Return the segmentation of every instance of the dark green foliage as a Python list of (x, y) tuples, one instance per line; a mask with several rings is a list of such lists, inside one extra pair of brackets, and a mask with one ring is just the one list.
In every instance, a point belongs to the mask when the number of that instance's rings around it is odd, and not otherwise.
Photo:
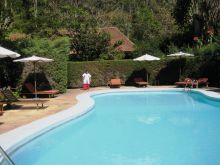
[(211, 86), (220, 86), (220, 56), (218, 55), (214, 55), (212, 56), (199, 56), (193, 59), (191, 59), (187, 60), (184, 71), (184, 73), (183, 77), (189, 77), (196, 78), (207, 77)]
[(216, 50), (220, 52), (220, 29), (219, 26), (216, 32), (218, 34), (214, 37), (215, 43), (214, 42), (215, 48), (218, 49)]
[(10, 9), (8, 9), (6, 3), (5, 5), (3, 1), (0, 1), (0, 44), (5, 36), (5, 32), (6, 33), (9, 27), (12, 22), (12, 13)]
[(65, 92), (66, 91), (67, 79), (67, 62), (69, 50), (69, 39), (67, 38), (58, 38), (54, 40), (49, 40), (45, 38), (34, 38), (36, 39), (28, 40), (26, 44), (26, 48), (22, 49), (23, 54), (30, 56), (30, 55), (34, 55), (34, 54), (39, 56), (53, 59), (54, 61), (50, 63), (44, 63), (38, 64), (38, 66), (45, 74), (50, 84), (53, 88), (57, 89), (61, 92)]
[[(33, 1), (29, 0), (5, 0), (0, 2), (0, 37), (0, 41), (4, 46), (5, 38), (15, 42), (17, 33), (30, 38), (41, 37), (45, 37), (51, 39), (61, 36), (69, 36), (72, 40), (71, 52), (76, 55), (70, 59), (87, 60), (108, 59), (118, 59), (118, 55), (113, 53), (112, 49), (108, 47), (106, 37), (97, 33), (98, 28), (110, 26), (117, 26), (130, 40), (134, 42), (137, 48), (137, 52), (123, 57), (130, 58), (141, 55), (144, 53), (149, 53), (156, 56), (160, 56), (172, 51), (169, 45), (173, 44), (177, 49), (189, 47), (194, 47), (192, 37), (197, 34), (204, 36), (203, 40), (204, 44), (208, 38), (206, 33), (209, 26), (215, 29), (219, 21), (219, 0), (210, 1), (206, 0), (197, 1), (193, 0), (159, 0), (149, 0), (145, 1), (139, 0), (86, 0), (76, 1), (58, 0), (54, 1), (44, 0)], [(14, 38), (10, 36), (15, 36)]]
[[(193, 38), (195, 36), (200, 38), (198, 39), (202, 39), (204, 43), (207, 43), (207, 40), (210, 40), (210, 33), (207, 31), (212, 30), (216, 28), (219, 22), (220, 14), (220, 1), (218, 0), (211, 0), (213, 1), (207, 0), (177, 0), (177, 2), (175, 6), (174, 15), (178, 24), (183, 33), (186, 34), (189, 38)], [(189, 40), (186, 42), (189, 43)]]
[[(173, 19), (171, 16), (170, 11), (166, 8), (173, 9), (164, 4), (174, 4), (170, 1), (153, 1), (131, 0), (119, 0), (121, 1), (113, 0), (95, 0), (89, 1), (87, 0), (77, 1), (55, 0), (57, 1), (40, 0), (36, 1), (24, 0), (6, 0), (0, 3), (4, 5), (5, 1), (9, 5), (4, 9), (11, 12), (10, 18), (11, 22), (6, 33), (4, 32), (5, 36), (11, 40), (10, 36), (16, 33), (22, 33), (31, 38), (40, 37), (55, 38), (59, 36), (71, 36), (73, 44), (71, 52), (76, 53), (76, 57), (70, 59), (87, 60), (95, 60), (100, 58), (100, 54), (102, 54), (101, 59), (117, 59), (122, 56), (114, 52), (106, 44), (107, 40), (103, 35), (95, 34), (97, 29), (101, 27), (116, 26), (135, 43), (138, 49), (135, 55), (139, 55), (148, 51), (156, 56), (160, 56), (162, 54), (160, 47), (161, 42), (165, 39), (162, 37), (173, 32), (173, 28), (169, 28), (173, 25)], [(129, 56), (124, 56), (127, 58), (134, 57), (133, 54)], [(103, 58), (103, 54), (108, 56)]]
[(144, 8), (142, 9), (136, 13), (135, 14), (133, 20), (133, 36), (136, 40), (141, 41), (153, 40), (158, 34), (159, 36), (160, 25), (155, 18), (152, 11), (151, 10), (147, 8)]
[(188, 14), (190, 6), (192, 2), (191, 0), (177, 0), (174, 10), (174, 12), (173, 12), (175, 17), (178, 24), (182, 26), (182, 28), (188, 26)]
[(13, 21), (10, 27), (10, 31), (12, 32), (16, 31), (34, 35), (39, 35), (45, 37), (52, 37), (59, 35), (59, 30), (62, 29), (74, 30), (85, 26), (95, 26), (95, 21), (92, 17), (87, 11), (80, 7), (76, 7), (72, 5), (68, 2), (62, 0), (54, 1), (48, 1), (40, 0), (36, 1), (24, 0), (7, 0), (8, 3), (7, 10), (12, 11), (10, 17)]
[(165, 38), (161, 37), (164, 36), (166, 36), (165, 35), (162, 30), (162, 26), (159, 21), (156, 17), (152, 10), (151, 10), (146, 7), (145, 7), (136, 12), (133, 17), (132, 28), (133, 33), (132, 34), (132, 38), (133, 38), (135, 42), (137, 47), (136, 51), (138, 52), (137, 54), (141, 55), (145, 53), (152, 54), (156, 56), (160, 56), (164, 53), (161, 52), (160, 46)]
[(20, 79), (21, 78), (17, 76), (20, 75), (22, 71), (22, 67), (16, 63), (13, 62), (11, 58), (2, 58), (4, 59), (0, 59), (0, 74), (1, 72), (0, 77), (0, 87), (5, 87), (9, 86), (15, 88), (19, 83)]

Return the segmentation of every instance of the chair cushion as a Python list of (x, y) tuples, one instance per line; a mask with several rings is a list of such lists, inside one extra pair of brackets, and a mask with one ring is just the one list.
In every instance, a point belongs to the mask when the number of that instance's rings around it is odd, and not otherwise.
[(119, 79), (111, 79), (111, 85), (121, 85), (121, 80)]

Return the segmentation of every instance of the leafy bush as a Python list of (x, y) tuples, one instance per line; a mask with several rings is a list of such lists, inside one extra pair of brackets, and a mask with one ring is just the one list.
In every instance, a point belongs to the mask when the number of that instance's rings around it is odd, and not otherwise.
[(73, 33), (75, 34), (71, 36), (71, 49), (73, 50), (74, 54), (70, 59), (72, 59), (80, 61), (96, 60), (99, 59), (101, 54), (106, 53), (107, 53), (107, 48), (109, 44), (110, 38), (110, 36), (106, 33), (99, 33), (95, 30), (97, 29), (89, 29), (85, 28), (87, 29), (80, 29), (79, 32)]
[(220, 56), (218, 55), (208, 55), (206, 56), (199, 56), (192, 59), (188, 59), (186, 62), (184, 73), (184, 75), (182, 76), (196, 78), (207, 77), (211, 86), (220, 86)]
[(211, 56), (217, 53), (217, 47), (213, 44), (208, 44), (210, 45), (206, 45), (200, 48), (195, 49), (194, 51), (195, 55), (200, 56)]

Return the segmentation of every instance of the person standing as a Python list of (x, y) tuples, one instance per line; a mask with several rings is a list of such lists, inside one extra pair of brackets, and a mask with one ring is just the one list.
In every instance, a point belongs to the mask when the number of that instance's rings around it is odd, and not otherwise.
[(87, 70), (84, 74), (83, 72), (82, 78), (83, 76), (83, 88), (84, 90), (88, 90), (90, 88), (91, 76), (89, 72)]

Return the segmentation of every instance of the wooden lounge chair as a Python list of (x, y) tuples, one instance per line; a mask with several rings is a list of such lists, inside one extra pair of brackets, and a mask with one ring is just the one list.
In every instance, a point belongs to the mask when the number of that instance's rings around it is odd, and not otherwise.
[(50, 99), (51, 95), (53, 97), (60, 92), (57, 90), (49, 90), (37, 91), (35, 92), (34, 86), (30, 83), (25, 83), (25, 87), (27, 88), (30, 93), (24, 93), (27, 94), (31, 94), (44, 95), (48, 95)]
[(176, 82), (175, 81), (175, 85), (181, 86), (194, 85), (198, 85), (196, 84), (192, 84), (194, 83), (192, 79), (188, 78), (184, 78), (186, 79), (184, 81)]
[(180, 85), (185, 86), (192, 86), (190, 87), (196, 86), (198, 89), (199, 86), (206, 85), (204, 86), (208, 87), (208, 78), (200, 78), (196, 80), (193, 80), (189, 78), (187, 78), (183, 81), (181, 82), (176, 82), (175, 85), (182, 86)]
[(136, 78), (135, 77), (134, 82), (138, 87), (147, 87), (148, 83), (149, 82), (144, 81), (143, 78)]
[(121, 84), (121, 79), (111, 79), (109, 84), (108, 85), (112, 88), (120, 88)]
[[(49, 101), (50, 100), (40, 99), (17, 99), (14, 95), (11, 90), (7, 89), (3, 90), (1, 90), (1, 94), (4, 98), (3, 99), (0, 103), (2, 104), (0, 105), (6, 104), (10, 104), (15, 103), (24, 105), (22, 104), (36, 104), (37, 108), (37, 109), (41, 106), (43, 109), (44, 103), (45, 103)], [(3, 108), (2, 106), (2, 110), (3, 112)]]
[(197, 80), (197, 84), (198, 82), (197, 87), (202, 86), (208, 87), (208, 78), (200, 78), (198, 79)]

